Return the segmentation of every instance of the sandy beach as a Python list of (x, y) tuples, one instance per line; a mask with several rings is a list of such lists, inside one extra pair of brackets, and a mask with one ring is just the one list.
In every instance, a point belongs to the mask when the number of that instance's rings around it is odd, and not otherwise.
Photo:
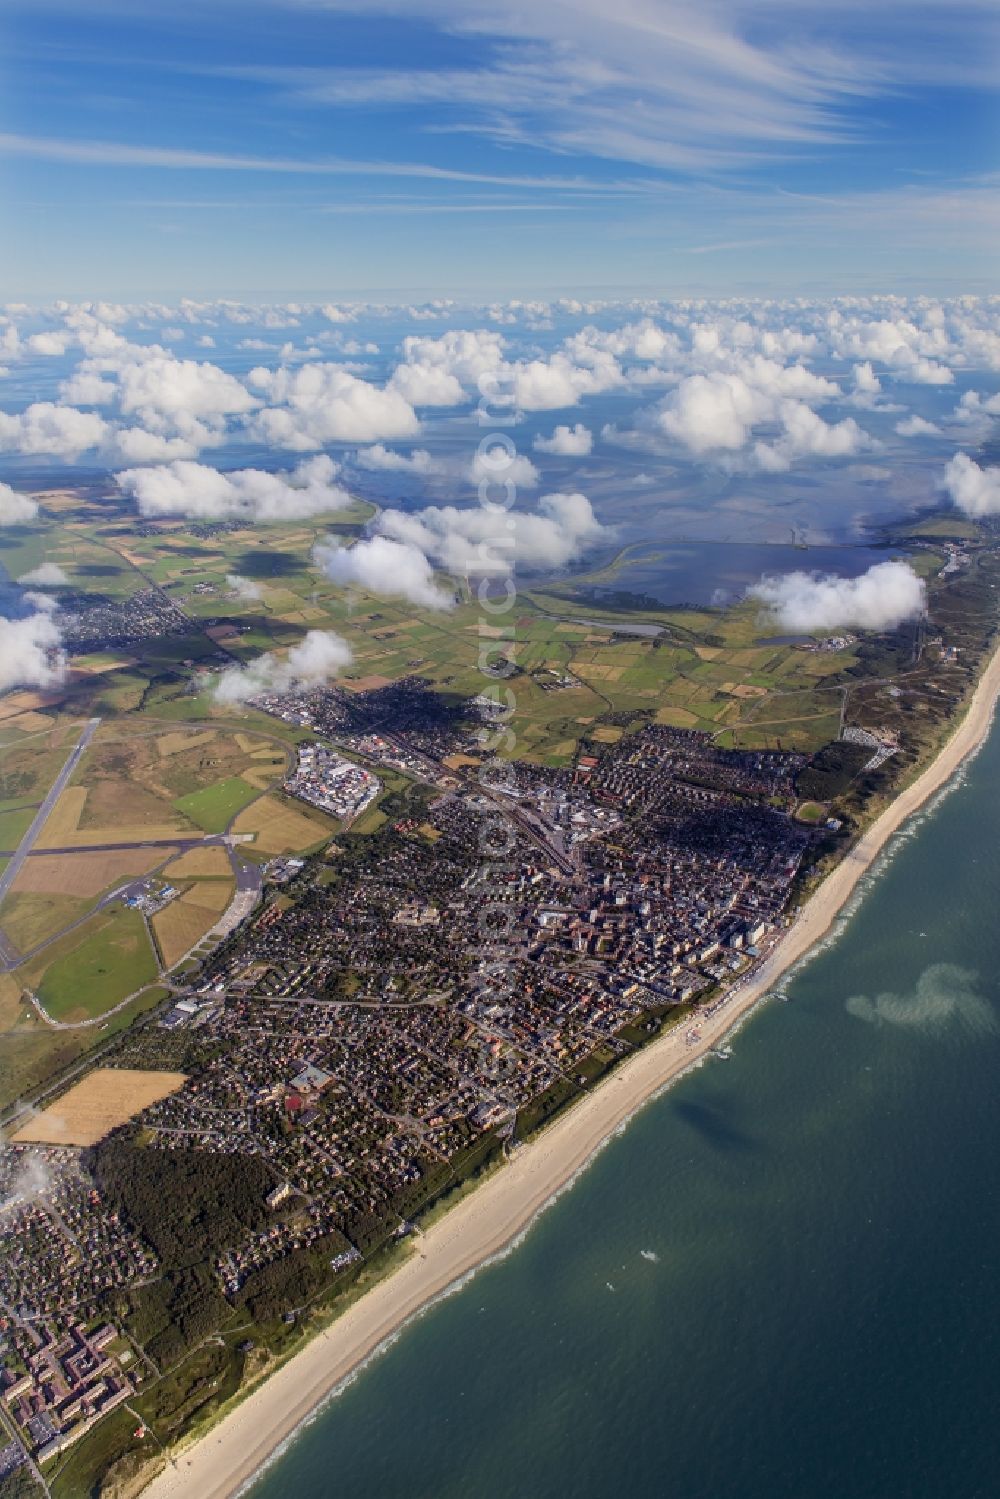
[(1000, 690), (1000, 654), (990, 659), (965, 715), (933, 763), (885, 811), (821, 885), (752, 978), (735, 988), (713, 1014), (698, 1019), (696, 1041), (684, 1024), (635, 1055), (565, 1112), (532, 1143), (413, 1241), (414, 1253), (397, 1271), (376, 1286), (248, 1396), (208, 1434), (185, 1449), (142, 1491), (146, 1499), (226, 1499), (238, 1491), (310, 1414), (353, 1370), (418, 1312), (478, 1266), (507, 1247), (549, 1201), (583, 1167), (602, 1143), (649, 1099), (700, 1058), (825, 935), (888, 839), (952, 776), (960, 764), (986, 737)]

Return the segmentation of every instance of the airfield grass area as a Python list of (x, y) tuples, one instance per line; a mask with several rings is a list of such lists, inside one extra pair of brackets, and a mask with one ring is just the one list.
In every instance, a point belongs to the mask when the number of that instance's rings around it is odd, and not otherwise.
[(179, 1090), (186, 1080), (184, 1073), (110, 1068), (97, 1068), (90, 1072), (49, 1107), (36, 1115), (12, 1137), (18, 1143), (39, 1143), (83, 1147), (92, 1145), (151, 1105)]
[(240, 811), (259, 794), (260, 789), (241, 776), (227, 778), (178, 799), (174, 804), (178, 811), (209, 833), (217, 833), (223, 831)]
[(0, 812), (0, 848), (15, 850), (30, 826), (36, 812), (30, 808), (20, 808)]
[[(81, 848), (141, 842), (223, 831), (233, 817), (284, 772), (285, 751), (264, 739), (223, 729), (195, 732), (166, 728), (161, 732), (123, 733), (121, 723), (102, 727), (49, 816), (38, 840), (37, 848)], [(51, 780), (59, 772), (58, 756), (51, 766)]]
[(86, 914), (92, 903), (86, 899), (64, 894), (21, 893), (16, 890), (9, 893), (0, 907), (0, 927), (22, 954), (26, 954)]
[(72, 1022), (98, 1017), (156, 978), (159, 970), (141, 914), (116, 903), (88, 918), (79, 928), (58, 939), (16, 971), (19, 981), (36, 992), (47, 1013), (55, 1020)]

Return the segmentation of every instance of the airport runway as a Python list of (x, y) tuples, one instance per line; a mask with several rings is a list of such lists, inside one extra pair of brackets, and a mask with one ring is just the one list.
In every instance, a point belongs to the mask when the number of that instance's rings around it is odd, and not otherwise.
[(89, 720), (79, 740), (61, 770), (16, 849), (10, 857), (10, 861), (0, 877), (0, 903), (5, 898), (14, 882), (26, 858), (89, 744), (100, 723), (100, 717)]

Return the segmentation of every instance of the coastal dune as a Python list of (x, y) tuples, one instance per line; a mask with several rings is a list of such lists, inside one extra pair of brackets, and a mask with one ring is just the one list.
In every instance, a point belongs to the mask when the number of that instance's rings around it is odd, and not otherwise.
[(412, 1241), (413, 1255), (396, 1271), (375, 1286), (242, 1401), (206, 1435), (184, 1449), (142, 1490), (146, 1499), (231, 1499), (326, 1397), (409, 1320), (480, 1265), (506, 1248), (565, 1184), (581, 1170), (605, 1140), (652, 1096), (703, 1056), (798, 961), (823, 938), (889, 838), (952, 776), (962, 762), (986, 738), (1000, 689), (1000, 651), (992, 657), (972, 697), (966, 713), (932, 764), (891, 804), (824, 881), (752, 978), (736, 988), (712, 1015), (698, 1018), (696, 1040), (689, 1026), (679, 1026), (626, 1061), (545, 1129), (537, 1140), (517, 1151), (509, 1162)]

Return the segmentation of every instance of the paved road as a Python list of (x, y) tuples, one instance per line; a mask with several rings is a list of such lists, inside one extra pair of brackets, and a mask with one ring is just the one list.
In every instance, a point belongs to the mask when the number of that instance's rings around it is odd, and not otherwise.
[(22, 961), (22, 954), (4, 933), (0, 930), (0, 972), (10, 971)]
[(262, 890), (262, 876), (260, 868), (254, 864), (238, 862), (234, 860), (233, 865), (236, 876), (236, 891), (241, 892), (252, 892), (258, 897)]
[[(226, 846), (223, 836), (214, 836), (178, 834), (172, 837), (160, 837), (137, 842), (133, 839), (126, 842), (112, 842), (97, 844), (76, 844), (64, 846), (47, 846), (37, 851), (29, 851), (29, 856), (39, 857), (52, 855), (83, 854), (129, 850), (140, 848), (173, 847)], [(0, 849), (0, 858), (11, 856), (14, 851)]]
[(79, 763), (100, 723), (100, 717), (89, 720), (76, 746), (72, 751), (2, 874), (0, 878), (0, 903), (5, 898), (31, 848), (39, 835), (57, 800)]

